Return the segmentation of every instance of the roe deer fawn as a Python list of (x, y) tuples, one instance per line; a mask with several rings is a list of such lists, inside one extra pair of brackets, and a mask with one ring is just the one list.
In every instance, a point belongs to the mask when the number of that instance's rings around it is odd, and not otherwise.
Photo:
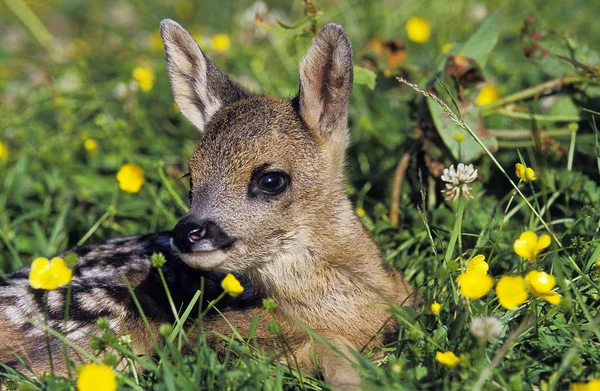
[[(218, 304), (222, 313), (242, 336), (248, 333), (253, 316), (260, 318), (255, 337), (265, 350), (282, 352), (281, 336), (290, 350), (283, 353), (283, 361), (293, 356), (301, 370), (312, 373), (319, 369), (328, 383), (342, 389), (356, 389), (361, 379), (353, 365), (357, 358), (352, 353), (366, 346), (382, 346), (384, 335), (379, 331), (389, 318), (389, 304), (411, 301), (411, 289), (401, 276), (384, 265), (379, 250), (359, 220), (345, 192), (343, 173), (347, 134), (348, 102), (353, 82), (353, 61), (350, 41), (341, 26), (331, 23), (322, 28), (301, 64), (299, 94), (294, 100), (249, 94), (205, 56), (189, 33), (174, 21), (164, 20), (161, 25), (172, 92), (181, 112), (204, 134), (189, 162), (191, 208), (170, 233), (112, 240), (106, 243), (76, 249), (80, 259), (74, 269), (72, 306), (66, 329), (63, 324), (66, 288), (48, 292), (49, 323), (76, 343), (85, 347), (97, 316), (107, 316), (116, 334), (130, 333), (136, 353), (152, 353), (154, 339), (142, 322), (121, 275), (126, 276), (155, 330), (160, 323), (173, 320), (163, 291), (149, 260), (151, 253), (162, 251), (168, 258), (164, 268), (175, 302), (185, 304), (199, 287), (200, 276), (206, 278), (205, 299), (215, 298), (221, 291), (218, 284), (225, 273), (235, 273), (246, 287), (245, 294)], [(42, 331), (31, 326), (28, 321), (42, 317), (42, 293), (28, 286), (26, 269), (16, 273), (0, 287), (0, 360), (19, 366), (12, 351), (22, 355), (34, 369), (48, 368), (48, 353)], [(216, 347), (218, 340), (210, 330), (231, 334), (230, 326), (221, 315), (214, 314), (204, 318), (203, 327)], [(269, 313), (256, 304), (264, 297), (274, 298), (277, 308)], [(281, 337), (269, 333), (267, 324), (274, 319), (280, 323)], [(314, 329), (325, 339), (313, 339), (306, 328)], [(58, 351), (59, 341), (51, 338), (51, 349)], [(383, 329), (393, 331), (393, 323)], [(60, 371), (60, 354), (56, 365)]]

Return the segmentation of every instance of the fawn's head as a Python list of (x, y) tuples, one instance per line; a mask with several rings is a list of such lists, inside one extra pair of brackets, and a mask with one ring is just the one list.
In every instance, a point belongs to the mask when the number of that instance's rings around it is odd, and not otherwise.
[(247, 270), (272, 259), (280, 253), (303, 245), (314, 232), (336, 224), (336, 203), (341, 204), (346, 200), (342, 177), (344, 155), (347, 144), (348, 101), (353, 81), (353, 66), (351, 44), (340, 25), (329, 24), (322, 28), (300, 66), (300, 86), (298, 96), (293, 100), (252, 95), (232, 80), (205, 56), (189, 33), (171, 19), (161, 22), (161, 33), (166, 50), (167, 66), (172, 92), (181, 112), (204, 134), (189, 162), (191, 185), (191, 208), (173, 230), (173, 244), (181, 253), (185, 262), (194, 267), (231, 272)]

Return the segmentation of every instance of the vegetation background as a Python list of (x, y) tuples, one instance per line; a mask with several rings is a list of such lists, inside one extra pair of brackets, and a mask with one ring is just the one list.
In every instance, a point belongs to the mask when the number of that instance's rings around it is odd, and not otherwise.
[[(476, 389), (559, 390), (600, 378), (599, 274), (600, 160), (597, 123), (600, 109), (600, 26), (594, 1), (438, 1), (241, 1), (78, 1), (0, 0), (0, 273), (2, 277), (41, 256), (51, 256), (85, 241), (171, 229), (184, 212), (188, 184), (182, 178), (199, 134), (178, 112), (169, 89), (158, 25), (163, 17), (177, 20), (192, 33), (208, 56), (249, 90), (293, 97), (298, 88), (297, 65), (312, 41), (315, 29), (330, 21), (342, 23), (353, 43), (357, 70), (351, 105), (352, 146), (348, 158), (348, 189), (363, 220), (381, 246), (388, 261), (404, 271), (423, 299), (423, 309), (398, 308), (394, 313), (403, 323), (397, 342), (386, 348), (387, 358), (377, 366), (362, 362), (366, 389)], [(178, 356), (172, 345), (159, 349), (156, 361), (145, 357), (147, 372), (126, 371), (118, 376), (122, 388), (186, 389), (193, 386), (205, 389), (328, 387), (317, 379), (303, 379), (288, 368), (272, 363), (247, 343), (233, 341), (231, 358), (221, 365), (204, 345), (193, 359)], [(562, 301), (558, 307), (534, 297), (513, 311), (502, 308), (493, 292), (476, 301), (461, 297), (455, 280), (475, 254), (485, 254), (491, 276), (520, 275), (537, 268), (555, 276)], [(443, 200), (442, 168), (461, 162), (474, 164), (479, 173), (470, 200)], [(554, 244), (534, 262), (523, 260), (513, 250), (513, 242), (526, 230), (551, 234)], [(504, 326), (498, 339), (482, 343), (468, 330), (474, 317), (495, 315)], [(137, 193), (122, 192), (115, 176), (120, 167), (129, 161), (143, 168), (145, 183)], [(441, 96), (453, 110), (460, 109), (464, 119), (463, 128), (416, 91), (396, 81), (397, 75)], [(69, 379), (10, 376), (21, 387), (64, 389), (75, 387)], [(536, 169), (536, 182), (522, 181), (516, 194), (514, 167), (519, 162)], [(451, 368), (435, 360), (436, 351), (454, 351), (462, 363)], [(425, 19), (412, 41), (406, 24), (411, 16)], [(486, 154), (464, 128), (465, 123), (492, 152)], [(441, 303), (439, 314), (432, 314), (432, 303)]]

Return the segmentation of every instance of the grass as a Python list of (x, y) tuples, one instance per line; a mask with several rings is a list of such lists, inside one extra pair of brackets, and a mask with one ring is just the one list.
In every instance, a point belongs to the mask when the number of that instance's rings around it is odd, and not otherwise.
[[(379, 2), (357, 1), (319, 2), (320, 12), (305, 18), (303, 2), (270, 1), (256, 24), (250, 3), (172, 1), (164, 3), (101, 1), (48, 3), (18, 0), (0, 0), (0, 141), (9, 149), (6, 161), (0, 157), (0, 276), (22, 267), (38, 256), (50, 256), (75, 245), (125, 235), (171, 229), (186, 208), (187, 184), (180, 180), (199, 134), (174, 108), (156, 32), (159, 20), (170, 16), (192, 31), (209, 56), (251, 91), (292, 96), (297, 90), (297, 64), (313, 39), (303, 28), (335, 21), (343, 24), (353, 42), (356, 65), (365, 68), (352, 93), (348, 191), (388, 262), (401, 269), (422, 297), (422, 309), (396, 308), (393, 313), (402, 323), (397, 340), (386, 347), (383, 362), (360, 361), (364, 389), (525, 390), (563, 390), (573, 383), (600, 378), (599, 320), (600, 250), (600, 145), (598, 141), (599, 48), (589, 47), (600, 33), (591, 2), (562, 3), (557, 1), (441, 2)], [(183, 332), (168, 330), (154, 357), (136, 357), (104, 329), (100, 345), (114, 345), (120, 354), (108, 355), (108, 363), (132, 363), (117, 374), (122, 389), (237, 389), (328, 388), (320, 379), (309, 378), (262, 354), (251, 341), (234, 338), (223, 361), (200, 340), (190, 356), (179, 353)], [(470, 258), (484, 254), (492, 277), (521, 275), (538, 268), (554, 276), (561, 301), (558, 307), (533, 296), (515, 310), (505, 310), (493, 290), (481, 299), (466, 299), (459, 292), (456, 280)], [(470, 200), (444, 201), (440, 169), (459, 162), (473, 163), (479, 174)], [(466, 68), (497, 87), (501, 99), (481, 108), (467, 104), (476, 100), (479, 87), (445, 64), (447, 57), (462, 54), (475, 60)], [(532, 262), (521, 259), (513, 250), (513, 242), (526, 230), (550, 234), (553, 244)], [(3, 376), (22, 389), (74, 389), (74, 380), (49, 376), (36, 378), (17, 374)], [(146, 182), (138, 194), (121, 192), (114, 175), (126, 161), (142, 166)], [(468, 329), (474, 318), (494, 315), (504, 326), (496, 342), (480, 343)], [(423, 45), (408, 41), (404, 27), (409, 16), (424, 16), (432, 26), (433, 37)], [(149, 67), (156, 78), (150, 91), (139, 91), (131, 73), (138, 66)], [(390, 40), (404, 44), (403, 60), (397, 68), (377, 45)], [(530, 58), (523, 55), (534, 31), (545, 33), (551, 29), (568, 35), (546, 35), (538, 43), (550, 56), (534, 49)], [(536, 169), (537, 182), (518, 182), (513, 169), (518, 161)], [(393, 78), (398, 75), (446, 102), (447, 109)], [(462, 364), (448, 368), (435, 360), (438, 351), (453, 351)], [(217, 34), (228, 34), (232, 46), (219, 54), (210, 39)], [(90, 138), (99, 142), (97, 151), (86, 151), (83, 143)], [(522, 30), (527, 14), (536, 17), (530, 30)], [(442, 305), (438, 316), (429, 311), (434, 301)], [(440, 52), (443, 43), (455, 44), (447, 55)], [(376, 76), (374, 89), (367, 85)], [(459, 132), (466, 140), (456, 142)]]

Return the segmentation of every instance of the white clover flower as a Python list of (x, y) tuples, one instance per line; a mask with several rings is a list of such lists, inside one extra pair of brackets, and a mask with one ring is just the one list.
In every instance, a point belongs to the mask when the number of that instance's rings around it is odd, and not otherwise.
[(474, 197), (471, 193), (472, 187), (468, 186), (468, 184), (474, 181), (477, 177), (477, 171), (472, 164), (466, 165), (462, 163), (459, 163), (456, 170), (452, 164), (449, 168), (444, 169), (441, 178), (445, 183), (446, 189), (442, 190), (445, 195), (447, 200), (451, 199), (455, 201), (458, 199), (461, 194), (468, 199)]
[(113, 91), (113, 96), (114, 96), (118, 99), (123, 100), (128, 96), (129, 92), (128, 88), (126, 84), (122, 82), (119, 82), (116, 86)]
[(113, 96), (122, 101), (127, 99), (131, 97), (134, 93), (138, 91), (138, 84), (135, 80), (131, 80), (129, 83), (119, 82), (116, 86), (113, 91)]
[(471, 7), (471, 9), (470, 16), (473, 21), (478, 22), (484, 19), (488, 14), (489, 13), (487, 8), (484, 4), (480, 3), (476, 3), (475, 5)]
[(469, 327), (470, 331), (481, 343), (490, 342), (495, 342), (499, 338), (503, 331), (504, 327), (501, 321), (497, 318), (492, 316), (486, 317), (477, 317), (473, 319)]

